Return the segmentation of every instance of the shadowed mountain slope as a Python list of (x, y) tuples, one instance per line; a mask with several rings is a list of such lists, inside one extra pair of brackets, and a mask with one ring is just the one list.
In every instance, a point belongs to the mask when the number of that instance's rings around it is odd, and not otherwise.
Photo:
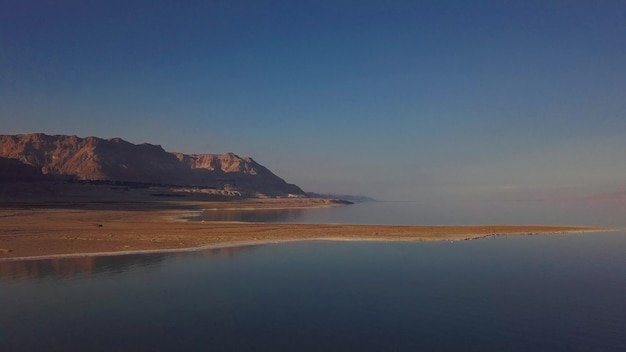
[(31, 165), (26, 164), (16, 159), (0, 157), (0, 181), (36, 181), (43, 180), (46, 178), (39, 169)]

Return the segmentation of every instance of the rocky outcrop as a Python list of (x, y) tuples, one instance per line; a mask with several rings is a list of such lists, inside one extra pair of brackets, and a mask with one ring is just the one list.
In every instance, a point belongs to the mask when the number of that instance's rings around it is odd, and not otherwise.
[(304, 192), (298, 187), (292, 184), (288, 184), (282, 179), (273, 174), (272, 172), (249, 157), (240, 157), (233, 153), (217, 154), (190, 154), (174, 153), (179, 160), (196, 172), (196, 177), (201, 178), (196, 180), (196, 184), (202, 184), (219, 183), (226, 184), (237, 189), (242, 189), (259, 193), (268, 194), (268, 190), (273, 190), (280, 189), (283, 193), (299, 195), (304, 195)]
[(83, 180), (104, 180), (172, 185), (197, 186), (235, 190), (246, 193), (259, 193), (269, 195), (305, 195), (299, 187), (287, 183), (267, 169), (250, 158), (242, 158), (232, 153), (220, 154), (188, 154), (166, 152), (161, 146), (144, 143), (135, 145), (120, 138), (104, 139), (93, 137), (80, 138), (76, 136), (58, 135), (52, 136), (38, 133), (21, 135), (0, 135), (0, 157), (14, 159), (24, 165), (32, 167), (44, 175), (61, 176)]

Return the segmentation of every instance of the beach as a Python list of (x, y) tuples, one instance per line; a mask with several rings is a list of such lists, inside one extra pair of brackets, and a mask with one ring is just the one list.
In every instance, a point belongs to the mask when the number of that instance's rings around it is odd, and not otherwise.
[(233, 201), (176, 201), (168, 202), (88, 203), (25, 205), (0, 208), (0, 260), (12, 260), (22, 258), (60, 256), (72, 256), (90, 254), (131, 253), (143, 251), (164, 251), (233, 246), (247, 244), (305, 240), (357, 240), (380, 241), (455, 241), (502, 235), (554, 234), (605, 231), (610, 229), (594, 227), (526, 225), (435, 226), (346, 225), (342, 224), (296, 224), (209, 222), (187, 221), (183, 217), (205, 209), (280, 209), (337, 206), (333, 201), (322, 199), (277, 199), (270, 198)]

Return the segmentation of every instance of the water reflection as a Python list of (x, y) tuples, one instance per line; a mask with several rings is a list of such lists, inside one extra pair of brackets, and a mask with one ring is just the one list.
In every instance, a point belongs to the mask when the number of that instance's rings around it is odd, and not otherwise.
[(5, 261), (0, 262), (0, 279), (17, 279), (36, 280), (50, 277), (53, 278), (66, 279), (81, 276), (89, 276), (104, 272), (115, 273), (122, 273), (138, 267), (159, 265), (168, 256), (164, 254), (150, 254), (148, 255), (126, 255), (91, 257), (73, 257), (35, 260), (27, 260)]
[(328, 208), (253, 210), (206, 210), (187, 219), (195, 221), (256, 222), (279, 223), (315, 223), (406, 225), (459, 225), (504, 224), (571, 225), (617, 227), (626, 226), (626, 203), (593, 203), (581, 201), (450, 201), (438, 200), (439, 201), (399, 202), (371, 202)]
[(304, 215), (305, 209), (268, 209), (246, 210), (206, 210), (196, 215), (186, 218), (193, 221), (209, 221), (232, 222), (289, 222), (296, 221)]
[(93, 276), (103, 273), (114, 274), (119, 274), (147, 267), (158, 267), (168, 260), (184, 257), (199, 257), (216, 256), (233, 258), (242, 252), (253, 250), (262, 245), (249, 245), (234, 247), (214, 248), (192, 251), (140, 254), (71, 257), (29, 260), (20, 260), (0, 261), (0, 280), (4, 281), (19, 280), (39, 280), (47, 278), (64, 279)]
[[(626, 233), (600, 233), (563, 236), (523, 236), (451, 243), (304, 242), (254, 247), (243, 247), (174, 254), (134, 256), (122, 265), (117, 257), (101, 258), (75, 265), (86, 271), (121, 271), (125, 274), (85, 276), (70, 280), (0, 282), (0, 344), (5, 351), (156, 351), (205, 350), (228, 351), (374, 351), (389, 350), (414, 351), (562, 351), (587, 350), (622, 351), (626, 343), (626, 281)], [(137, 268), (141, 259), (149, 261), (148, 267)]]

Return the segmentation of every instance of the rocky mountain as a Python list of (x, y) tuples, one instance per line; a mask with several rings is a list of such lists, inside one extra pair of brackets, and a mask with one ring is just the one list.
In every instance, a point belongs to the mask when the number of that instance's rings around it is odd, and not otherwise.
[(204, 180), (213, 178), (215, 180), (224, 183), (237, 185), (237, 188), (260, 193), (267, 194), (266, 190), (279, 190), (283, 193), (298, 195), (306, 195), (298, 186), (288, 184), (282, 179), (273, 174), (270, 170), (259, 164), (250, 157), (239, 157), (233, 153), (217, 154), (191, 154), (173, 153), (179, 161), (196, 172), (197, 184), (204, 184)]
[(172, 185), (209, 187), (219, 189), (229, 189), (251, 194), (258, 193), (268, 195), (305, 195), (303, 191), (295, 185), (287, 183), (251, 158), (242, 158), (232, 153), (220, 154), (188, 154), (166, 152), (161, 146), (145, 143), (136, 145), (120, 138), (104, 139), (93, 137), (80, 138), (76, 136), (58, 135), (53, 136), (40, 133), (19, 135), (0, 135), (0, 157), (12, 161), (0, 160), (3, 173), (14, 175), (9, 169), (29, 167), (36, 172), (50, 176), (73, 178), (81, 180), (102, 180)]

